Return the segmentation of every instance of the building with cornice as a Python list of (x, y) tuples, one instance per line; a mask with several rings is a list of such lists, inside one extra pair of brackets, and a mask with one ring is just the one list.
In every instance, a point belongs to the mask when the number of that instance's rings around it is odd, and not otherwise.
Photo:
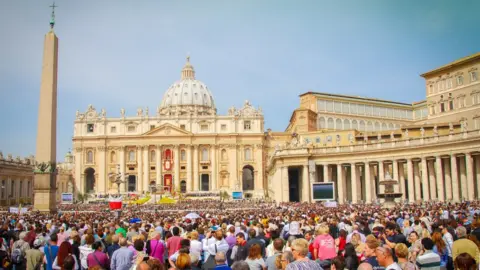
[(261, 108), (256, 108), (246, 100), (242, 108), (231, 107), (226, 115), (218, 115), (212, 93), (206, 85), (195, 77), (195, 71), (188, 58), (181, 72), (181, 79), (173, 83), (166, 91), (158, 107), (153, 112), (146, 108), (138, 108), (136, 115), (129, 115), (121, 108), (119, 117), (107, 117), (106, 110), (97, 111), (91, 104), (84, 113), (77, 112), (74, 127), (73, 145), (75, 152), (75, 187), (77, 192), (84, 194), (90, 193), (107, 194), (117, 193), (117, 185), (109, 175), (119, 173), (126, 178), (119, 188), (120, 193), (134, 193), (143, 194), (153, 189), (170, 192), (195, 193), (209, 193), (243, 191), (245, 196), (254, 198), (263, 197), (265, 184), (263, 151), (264, 141), (264, 120)]

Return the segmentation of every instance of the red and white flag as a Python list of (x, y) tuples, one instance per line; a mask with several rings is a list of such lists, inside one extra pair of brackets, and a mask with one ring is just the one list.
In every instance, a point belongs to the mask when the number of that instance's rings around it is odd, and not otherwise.
[(122, 207), (122, 196), (121, 196), (117, 198), (110, 197), (109, 200), (109, 204), (110, 210), (114, 210), (121, 209)]

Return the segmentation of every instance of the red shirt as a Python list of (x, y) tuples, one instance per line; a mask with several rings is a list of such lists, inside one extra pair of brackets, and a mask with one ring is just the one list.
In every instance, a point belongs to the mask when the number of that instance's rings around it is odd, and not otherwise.
[(180, 249), (180, 241), (183, 239), (179, 236), (171, 236), (167, 241), (167, 245), (169, 256), (169, 257), (175, 253), (176, 251)]
[(343, 251), (345, 249), (346, 243), (346, 239), (342, 237), (340, 237), (339, 240), (339, 251)]

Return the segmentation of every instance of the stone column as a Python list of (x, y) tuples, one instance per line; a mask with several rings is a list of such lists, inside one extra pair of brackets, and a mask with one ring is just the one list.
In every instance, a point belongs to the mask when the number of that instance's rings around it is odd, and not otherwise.
[[(217, 171), (216, 166), (217, 168), (216, 159), (217, 146), (216, 145), (212, 145), (211, 148), (211, 153), (212, 171), (212, 181), (211, 190), (217, 191), (218, 190), (217, 181)], [(253, 148), (252, 151), (252, 156), (253, 154)]]
[(228, 150), (229, 170), (230, 174), (229, 175), (230, 187), (234, 189), (235, 191), (239, 191), (242, 189), (241, 188), (238, 176), (238, 171), (237, 156), (238, 154), (236, 145), (232, 144), (233, 145), (228, 145)]
[(144, 173), (143, 182), (143, 191), (146, 192), (150, 190), (149, 185), (150, 187), (150, 163), (149, 146), (147, 145), (145, 145), (143, 151), (143, 162), (144, 170), (143, 168)]
[(437, 156), (435, 162), (436, 175), (437, 189), (437, 197), (439, 201), (443, 201), (445, 200), (444, 193), (444, 184), (442, 174), (442, 160), (440, 156)]
[(427, 160), (428, 173), (430, 192), (430, 199), (433, 200), (437, 198), (436, 193), (436, 182), (434, 164), (434, 160)]
[(341, 164), (337, 164), (337, 176), (338, 194), (338, 199), (337, 197), (338, 203), (343, 204), (344, 202), (344, 193), (343, 178), (344, 180), (343, 173), (344, 175), (343, 169)]
[(476, 199), (480, 198), (480, 156), (478, 155), (476, 155), (475, 158), (475, 170), (476, 174), (477, 192), (477, 197)]
[(445, 200), (453, 200), (452, 193), (452, 185), (451, 168), (450, 170), (451, 163), (449, 157), (444, 157), (445, 160), (443, 164), (444, 164), (444, 169), (445, 187), (445, 191), (446, 197), (445, 195)]
[(468, 186), (467, 186), (466, 167), (465, 156), (460, 156), (459, 159), (459, 166), (458, 164), (460, 171), (460, 191), (461, 195), (460, 199), (463, 200), (464, 200), (468, 199), (467, 192)]
[(415, 200), (415, 193), (414, 180), (414, 176), (413, 161), (410, 157), (410, 159), (407, 159), (407, 172), (408, 190), (408, 198), (409, 202), (414, 202)]
[(473, 168), (474, 164), (473, 163), (473, 159), (471, 153), (466, 153), (465, 157), (466, 161), (465, 160), (466, 166), (467, 188), (468, 190), (467, 192), (468, 200), (470, 200), (470, 201), (474, 199), (474, 173)]
[(156, 148), (156, 159), (155, 163), (156, 173), (156, 184), (164, 184), (162, 183), (161, 182), (161, 170), (162, 172), (161, 157), (162, 153), (161, 149), (161, 145), (157, 145)]
[(323, 180), (325, 183), (330, 182), (331, 179), (329, 179), (329, 168), (328, 164), (323, 164)]
[(362, 200), (362, 188), (361, 177), (363, 172), (362, 171), (362, 167), (360, 166), (356, 166), (356, 178), (355, 180), (357, 184), (357, 203), (360, 200)]
[(136, 151), (137, 170), (138, 174), (137, 175), (137, 185), (135, 190), (138, 192), (142, 192), (143, 190), (143, 171), (142, 152), (143, 146), (137, 146)]
[(458, 202), (460, 201), (459, 186), (458, 178), (457, 161), (456, 157), (453, 153), (451, 156), (451, 166), (452, 186), (452, 194), (453, 200), (454, 202)]
[(423, 200), (425, 201), (429, 201), (430, 199), (429, 194), (429, 190), (427, 166), (427, 162), (425, 157), (422, 157), (421, 162), (421, 173), (423, 192)]
[(416, 201), (420, 201), (422, 200), (421, 187), (421, 181), (420, 166), (420, 162), (415, 162), (414, 165), (414, 171), (415, 193), (415, 197)]
[(199, 168), (198, 149), (198, 145), (194, 145), (193, 162), (193, 190), (195, 191), (199, 191)]
[[(120, 184), (120, 188), (119, 188), (121, 193), (126, 191), (126, 187), (128, 182), (128, 177), (125, 178), (125, 148), (124, 146), (120, 146), (119, 156), (120, 166), (120, 172), (122, 177), (124, 177), (121, 181), (125, 180), (125, 182)], [(116, 184), (115, 183), (115, 188), (117, 188)], [(116, 170), (115, 173), (117, 173)]]
[(173, 187), (174, 191), (180, 191), (180, 162), (179, 145), (174, 145), (174, 178)]
[(290, 201), (289, 194), (289, 181), (288, 170), (288, 166), (283, 166), (282, 168), (281, 166), (282, 172), (281, 184), (282, 186), (282, 201), (284, 202), (288, 202)]
[(371, 192), (372, 192), (371, 178), (370, 165), (368, 161), (366, 161), (365, 164), (365, 188), (366, 200), (365, 198), (366, 203), (371, 203), (372, 201), (372, 196)]
[[(399, 180), (398, 165), (399, 165), (397, 160), (392, 160), (392, 178), (398, 182)], [(394, 191), (398, 193), (399, 191), (400, 193), (400, 186), (398, 185), (394, 185)]]
[(309, 178), (308, 165), (304, 165), (302, 169), (302, 201), (305, 202), (310, 202), (310, 183)]
[(106, 174), (106, 147), (104, 146), (99, 146), (101, 147), (97, 147), (98, 153), (98, 158), (96, 162), (99, 166), (99, 171), (98, 175), (99, 175), (98, 179), (96, 179), (96, 187), (97, 193), (105, 194), (106, 193), (106, 189), (107, 183), (106, 184), (107, 179)]
[(378, 165), (376, 164), (372, 166), (375, 168), (371, 168), (370, 173), (371, 185), (372, 183), (371, 188), (372, 200), (375, 201), (377, 200), (376, 180), (375, 177), (376, 170), (378, 169)]
[[(84, 193), (84, 191), (82, 188), (82, 184), (85, 180), (81, 178), (82, 173), (81, 166), (83, 162), (82, 153), (82, 148), (80, 147), (76, 147), (78, 148), (75, 148), (75, 187), (75, 195), (79, 193)], [(32, 187), (33, 185), (33, 181), (31, 183)]]
[(191, 192), (192, 190), (193, 181), (192, 176), (192, 160), (191, 145), (187, 145), (186, 147), (187, 169), (187, 178), (186, 182), (187, 192)]
[[(385, 173), (384, 165), (384, 161), (382, 160), (380, 161), (378, 161), (378, 175), (379, 183), (383, 181), (384, 181)], [(380, 185), (379, 184), (378, 189), (380, 193), (384, 193), (385, 189), (385, 187), (384, 185)]]
[(400, 164), (401, 163), (398, 163), (399, 169), (399, 179), (400, 191), (402, 194), (402, 200), (405, 200), (407, 196), (406, 194), (405, 181), (404, 163)]
[(351, 163), (351, 177), (352, 195), (352, 203), (357, 203), (358, 201), (358, 196), (357, 191), (358, 193), (357, 178), (357, 169), (355, 163)]

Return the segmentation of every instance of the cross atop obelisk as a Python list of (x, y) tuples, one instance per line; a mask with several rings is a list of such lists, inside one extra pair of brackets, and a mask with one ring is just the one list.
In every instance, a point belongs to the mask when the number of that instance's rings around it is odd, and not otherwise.
[(52, 4), (52, 15), (50, 23), (51, 30), (45, 35), (40, 93), (38, 113), (38, 118), (35, 165), (34, 172), (35, 176), (34, 181), (34, 208), (41, 211), (50, 212), (56, 210), (56, 140), (57, 118), (57, 81), (58, 59), (58, 39), (53, 30), (55, 22), (55, 16), (54, 12), (55, 4)]
[(53, 30), (55, 23), (55, 8), (59, 6), (54, 5), (56, 4), (55, 3), (54, 1), (53, 4), (50, 6), (52, 9), (50, 24), (51, 29)]

